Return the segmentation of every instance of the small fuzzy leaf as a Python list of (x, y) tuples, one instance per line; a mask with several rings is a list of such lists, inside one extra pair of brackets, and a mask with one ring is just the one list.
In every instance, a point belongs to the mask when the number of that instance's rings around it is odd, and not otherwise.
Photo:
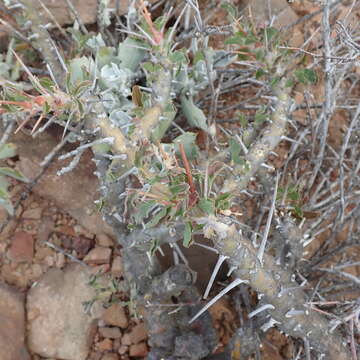
[(267, 114), (265, 113), (265, 109), (263, 108), (259, 109), (258, 109), (255, 114), (255, 126), (257, 127), (261, 125), (267, 118)]
[(237, 9), (234, 5), (228, 2), (223, 2), (225, 3), (221, 4), (221, 8), (222, 8), (227, 11), (230, 16), (234, 19), (236, 19), (238, 18), (238, 14)]
[(183, 184), (179, 184), (173, 185), (169, 187), (170, 190), (173, 195), (179, 195), (177, 194), (183, 193), (188, 190), (189, 186), (188, 184), (184, 183)]
[(189, 132), (187, 132), (177, 137), (174, 141), (176, 152), (179, 156), (180, 155), (179, 146), (179, 144), (183, 144), (187, 158), (191, 160), (197, 157), (198, 155), (199, 150), (196, 144), (196, 134)]
[(202, 110), (196, 106), (193, 102), (192, 98), (188, 99), (185, 95), (181, 95), (181, 106), (182, 110), (190, 125), (198, 128), (207, 132), (209, 131), (207, 123), (206, 117)]
[(201, 198), (198, 204), (199, 208), (207, 214), (210, 215), (214, 214), (215, 210), (214, 202), (212, 200), (203, 198)]
[(185, 63), (184, 64), (188, 63), (188, 60), (186, 55), (184, 51), (178, 50), (176, 51), (175, 51), (169, 55), (169, 58), (172, 63), (181, 64)]
[(14, 214), (14, 209), (12, 204), (8, 199), (2, 198), (0, 195), (0, 207), (3, 207), (9, 214), (9, 215), (13, 216)]
[(190, 222), (186, 222), (188, 223), (185, 223), (185, 227), (183, 241), (183, 246), (188, 248), (191, 244), (192, 238), (192, 227)]
[(39, 81), (41, 85), (42, 86), (46, 89), (52, 91), (55, 85), (53, 81), (50, 78), (46, 77), (42, 77), (44, 78), (40, 78)]
[(261, 68), (257, 70), (255, 75), (256, 79), (259, 79), (267, 73)]
[(125, 41), (120, 44), (118, 50), (118, 55), (117, 57), (120, 62), (122, 67), (134, 72), (136, 71), (140, 63), (146, 55), (146, 51), (140, 48), (146, 46), (145, 44), (138, 41), (129, 37)]
[(10, 158), (16, 155), (16, 147), (14, 144), (10, 143), (6, 144), (2, 144), (4, 145), (0, 146), (0, 160), (8, 158)]
[(304, 84), (315, 84), (317, 81), (317, 76), (315, 71), (311, 69), (299, 69), (295, 71), (295, 75), (299, 82), (303, 83)]
[(134, 218), (137, 223), (141, 223), (142, 221), (148, 217), (151, 211), (154, 207), (156, 204), (157, 203), (153, 200), (149, 201), (146, 201), (142, 203), (141, 204), (138, 208), (138, 210), (135, 215)]
[(205, 61), (205, 57), (203, 51), (197, 51), (194, 56), (193, 61), (194, 66), (197, 62), (201, 61)]
[(223, 193), (218, 196), (215, 201), (215, 206), (217, 210), (225, 210), (229, 209), (231, 204), (230, 205), (231, 194), (229, 193)]
[(276, 28), (270, 27), (269, 27), (264, 30), (264, 38), (266, 35), (267, 40), (270, 41), (277, 36), (278, 36), (279, 32)]
[(92, 151), (93, 149), (94, 154), (105, 154), (109, 152), (112, 148), (112, 145), (107, 143), (99, 143), (101, 144), (96, 144), (91, 147)]
[(236, 164), (240, 164), (240, 155), (241, 147), (239, 143), (235, 139), (231, 138), (229, 138), (229, 147), (231, 158), (232, 161)]
[(168, 208), (166, 207), (167, 208), (162, 208), (159, 212), (152, 216), (151, 220), (146, 224), (146, 228), (150, 228), (156, 226), (162, 218), (166, 216), (167, 214)]
[(25, 177), (18, 171), (8, 167), (0, 167), (0, 173), (1, 175), (5, 175), (16, 179), (25, 182), (29, 182), (29, 180)]
[(234, 35), (229, 37), (230, 38), (225, 39), (224, 44), (227, 45), (243, 45), (245, 41), (245, 38), (243, 34), (239, 32)]

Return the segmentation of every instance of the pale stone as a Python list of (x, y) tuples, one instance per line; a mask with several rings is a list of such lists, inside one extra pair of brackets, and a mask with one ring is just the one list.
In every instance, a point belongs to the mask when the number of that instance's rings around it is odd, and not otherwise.
[(85, 256), (84, 261), (85, 262), (89, 264), (100, 264), (109, 263), (110, 261), (111, 254), (112, 250), (110, 248), (98, 247), (93, 248), (95, 249), (90, 250), (90, 252)]
[(120, 256), (115, 256), (112, 263), (111, 272), (113, 276), (117, 277), (121, 277), (123, 274), (123, 269), (122, 260)]
[(30, 208), (26, 210), (22, 213), (22, 217), (26, 219), (32, 219), (37, 220), (41, 219), (42, 212), (42, 208), (38, 207), (39, 208)]
[(96, 236), (96, 241), (97, 245), (104, 247), (112, 247), (114, 246), (114, 242), (112, 238), (105, 234), (100, 234)]
[(92, 306), (89, 314), (84, 312), (84, 303), (91, 301), (96, 297), (96, 290), (89, 285), (90, 270), (78, 264), (70, 264), (63, 271), (55, 268), (48, 271), (37, 284), (29, 290), (27, 301), (28, 325), (28, 344), (31, 351), (43, 357), (51, 357), (66, 360), (85, 360), (88, 355), (91, 342), (96, 329), (95, 319), (99, 318), (103, 311), (102, 305), (96, 301)]
[(25, 317), (24, 300), (23, 295), (16, 290), (4, 284), (0, 284), (0, 360), (31, 360), (24, 342), (25, 338)]
[(113, 353), (106, 353), (108, 354), (104, 354), (101, 359), (102, 360), (118, 360), (119, 358), (117, 354)]
[(121, 337), (122, 335), (120, 329), (116, 327), (100, 327), (99, 330), (100, 335), (105, 338), (116, 339)]

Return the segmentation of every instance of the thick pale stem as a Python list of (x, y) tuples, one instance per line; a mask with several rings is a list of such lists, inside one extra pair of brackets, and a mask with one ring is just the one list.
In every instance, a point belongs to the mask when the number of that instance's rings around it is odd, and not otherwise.
[(210, 217), (206, 222), (205, 230), (212, 238), (219, 253), (228, 257), (228, 265), (235, 268), (234, 277), (248, 281), (249, 285), (259, 293), (264, 295), (266, 302), (274, 307), (269, 312), (279, 328), (291, 336), (307, 339), (312, 346), (322, 353), (326, 355), (325, 359), (340, 360), (345, 360), (350, 358), (349, 352), (342, 342), (342, 337), (336, 333), (330, 333), (329, 325), (326, 319), (306, 305), (307, 301), (306, 294), (296, 282), (293, 274), (277, 265), (274, 258), (264, 252), (261, 264), (258, 258), (257, 253), (250, 240), (240, 235), (234, 225), (230, 226)]

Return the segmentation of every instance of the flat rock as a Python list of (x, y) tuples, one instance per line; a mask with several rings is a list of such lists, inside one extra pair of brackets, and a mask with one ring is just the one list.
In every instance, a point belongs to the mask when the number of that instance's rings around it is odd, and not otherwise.
[(113, 276), (117, 277), (121, 277), (123, 274), (123, 269), (122, 260), (120, 256), (115, 256), (112, 263), (111, 272)]
[(121, 328), (126, 328), (128, 325), (128, 319), (126, 315), (125, 311), (122, 305), (118, 303), (114, 303), (104, 312), (102, 316), (102, 320), (104, 320), (106, 324), (114, 326), (117, 326)]
[(95, 247), (85, 256), (84, 261), (85, 262), (89, 264), (105, 264), (110, 262), (111, 252), (113, 251), (109, 248), (101, 247)]
[(144, 342), (140, 342), (142, 343), (132, 345), (130, 346), (129, 353), (130, 357), (144, 357), (146, 356), (148, 352), (147, 346)]
[(22, 294), (16, 290), (4, 284), (0, 283), (0, 360), (30, 360), (30, 357), (24, 343), (25, 335), (25, 319), (24, 298)]
[(116, 339), (120, 338), (122, 335), (122, 334), (119, 328), (115, 327), (100, 327), (99, 330), (100, 335), (105, 338)]
[(8, 254), (9, 259), (15, 262), (31, 262), (33, 258), (34, 252), (34, 240), (32, 235), (24, 231), (19, 231), (14, 234), (11, 240), (11, 244), (9, 249)]
[(39, 281), (36, 286), (32, 287), (29, 291), (27, 299), (28, 331), (28, 346), (31, 351), (43, 357), (67, 360), (85, 360), (88, 355), (92, 339), (96, 329), (96, 319), (100, 317), (103, 311), (102, 305), (96, 301), (92, 306), (90, 313), (85, 313), (83, 303), (93, 300), (96, 295), (95, 289), (89, 285), (90, 269), (78, 264), (70, 264), (64, 270), (50, 269)]
[[(62, 25), (67, 24), (73, 24), (74, 18), (69, 9), (65, 1), (44, 0), (42, 1), (48, 9), (55, 17), (58, 23)], [(77, 11), (82, 22), (86, 24), (96, 23), (97, 0), (89, 0), (85, 1), (79, 0), (72, 0), (73, 5)], [(127, 11), (132, 0), (120, 0), (117, 15), (124, 15)], [(45, 18), (45, 21), (52, 21), (46, 11), (42, 8), (41, 3), (34, 2), (34, 6), (36, 7), (40, 14), (42, 18)], [(109, 8), (116, 9), (116, 0), (111, 0), (109, 3)], [(154, 3), (154, 0), (149, 1)]]
[(42, 208), (38, 207), (39, 208), (31, 208), (26, 210), (22, 213), (22, 217), (26, 219), (40, 220), (42, 213)]
[[(85, 228), (95, 234), (105, 233), (112, 236), (114, 235), (112, 228), (103, 221), (101, 215), (96, 209), (94, 201), (100, 198), (98, 191), (99, 183), (94, 173), (96, 166), (91, 160), (93, 155), (90, 151), (86, 151), (83, 155), (79, 163), (74, 170), (62, 176), (57, 176), (57, 171), (68, 164), (67, 160), (61, 161), (54, 161), (49, 167), (33, 189), (33, 192), (44, 198), (51, 200), (60, 208), (67, 212), (73, 217)], [(40, 164), (43, 160), (45, 155), (49, 153), (61, 140), (62, 133), (54, 130), (48, 132), (44, 132), (35, 140), (28, 136), (20, 132), (13, 136), (10, 141), (16, 144), (20, 160), (19, 163), (19, 168), (28, 179), (32, 180), (38, 175), (41, 170)], [(64, 149), (64, 153), (74, 148), (69, 146)], [(60, 1), (52, 2), (60, 6)], [(66, 2), (61, 2), (61, 6), (65, 6)]]
[(104, 352), (107, 351), (111, 351), (113, 348), (113, 341), (110, 339), (106, 338), (98, 343), (97, 342), (97, 347), (100, 351)]
[(113, 353), (108, 353), (104, 355), (103, 355), (101, 359), (102, 360), (118, 360), (119, 358), (117, 354)]
[(132, 328), (128, 334), (130, 341), (131, 344), (136, 344), (142, 341), (147, 339), (148, 336), (146, 328), (144, 323), (139, 323)]
[[(242, 2), (251, 8), (250, 13), (255, 22), (259, 24), (265, 24), (269, 19), (269, 7), (270, 9), (270, 14), (275, 17), (274, 27), (281, 27), (289, 24), (297, 20), (298, 17), (294, 10), (293, 11), (286, 0), (270, 0), (268, 9), (267, 3), (262, 0), (247, 0)], [(246, 15), (246, 9), (245, 12)]]
[(96, 236), (96, 242), (99, 246), (106, 247), (112, 247), (114, 246), (114, 242), (112, 238), (105, 234), (100, 234)]

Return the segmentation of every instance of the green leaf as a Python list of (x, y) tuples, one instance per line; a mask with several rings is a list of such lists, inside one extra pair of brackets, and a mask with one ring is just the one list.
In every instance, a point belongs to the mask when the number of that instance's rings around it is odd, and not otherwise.
[(168, 106), (166, 110), (163, 113), (159, 121), (157, 126), (154, 128), (151, 134), (151, 140), (156, 143), (158, 141), (160, 141), (165, 134), (174, 119), (176, 115), (176, 111), (174, 107), (172, 106)]
[(152, 209), (156, 206), (156, 202), (153, 200), (149, 200), (151, 201), (146, 201), (142, 203), (141, 204), (138, 209), (138, 210), (134, 216), (134, 221), (135, 219), (136, 223), (140, 223), (149, 216), (150, 213)]
[(16, 155), (16, 145), (11, 143), (7, 143), (9, 144), (4, 144), (1, 146), (0, 147), (0, 160), (8, 158), (10, 158)]
[(255, 74), (256, 79), (260, 79), (262, 76), (266, 75), (266, 72), (262, 69), (258, 69)]
[(254, 44), (257, 42), (258, 42), (258, 38), (252, 33), (248, 33), (250, 34), (247, 34), (245, 41), (245, 45), (249, 45)]
[(85, 82), (83, 81), (88, 80), (88, 75), (91, 71), (94, 66), (94, 61), (90, 58), (84, 56), (80, 58), (72, 58), (68, 65), (69, 75), (70, 73), (69, 80), (69, 84), (71, 88), (72, 88), (80, 83)]
[(153, 63), (149, 62), (146, 62), (142, 63), (142, 65), (143, 69), (150, 73), (156, 72), (155, 71), (155, 65)]
[(183, 246), (188, 248), (191, 244), (192, 238), (192, 226), (190, 222), (186, 222), (185, 225), (184, 235), (183, 240)]
[(0, 176), (0, 197), (4, 199), (8, 199), (10, 196), (8, 192), (8, 190), (9, 184), (7, 180), (4, 176)]
[(261, 125), (267, 118), (267, 114), (264, 112), (267, 111), (263, 108), (261, 108), (257, 110), (255, 114), (255, 126), (257, 127)]
[(170, 186), (169, 188), (171, 192), (173, 195), (177, 195), (181, 193), (183, 193), (187, 191), (189, 187), (189, 185), (185, 183), (181, 183), (183, 184), (178, 184)]
[(112, 145), (107, 143), (99, 143), (91, 146), (91, 148), (95, 155), (96, 154), (105, 154), (109, 152), (112, 148)]
[(14, 209), (12, 204), (8, 199), (2, 198), (0, 195), (0, 207), (3, 207), (12, 217), (14, 214)]
[(277, 84), (279, 83), (280, 79), (280, 77), (273, 77), (270, 81), (270, 86), (273, 87)]
[(193, 62), (193, 66), (194, 65), (198, 62), (202, 60), (203, 61), (205, 61), (205, 57), (203, 51), (197, 51), (194, 56)]
[(279, 35), (279, 31), (275, 28), (271, 27), (269, 27), (264, 30), (264, 37), (266, 36), (268, 41), (272, 41), (271, 40)]
[(150, 251), (150, 255), (153, 256), (154, 256), (156, 251), (158, 248), (160, 244), (159, 240), (155, 238), (156, 239), (152, 239), (151, 244)]
[(255, 54), (256, 60), (261, 61), (263, 61), (265, 57), (265, 55), (264, 50), (260, 49), (259, 49), (255, 51)]
[(243, 33), (239, 32), (234, 35), (227, 38), (224, 42), (225, 45), (243, 45), (245, 42), (245, 37)]
[(287, 197), (291, 200), (294, 201), (298, 201), (300, 198), (300, 194), (297, 189), (296, 186), (292, 185), (290, 185), (288, 191)]
[(232, 161), (236, 164), (240, 164), (240, 155), (241, 147), (239, 143), (239, 142), (232, 138), (229, 138), (229, 147), (231, 158)]
[(230, 3), (228, 2), (223, 2), (225, 3), (221, 4), (221, 8), (227, 11), (230, 16), (234, 19), (237, 19), (238, 17), (238, 12), (236, 7)]
[(203, 198), (199, 200), (198, 207), (207, 214), (209, 215), (214, 214), (215, 210), (214, 202), (212, 200)]
[(168, 207), (164, 208), (162, 208), (159, 212), (154, 215), (153, 216), (151, 220), (146, 224), (146, 228), (150, 228), (156, 226), (162, 218), (166, 216), (167, 215)]
[(182, 95), (181, 98), (181, 106), (182, 110), (190, 125), (198, 128), (203, 130), (207, 132), (209, 131), (206, 117), (202, 110), (195, 105), (192, 98), (188, 98), (184, 95)]
[(196, 144), (196, 134), (195, 134), (191, 132), (187, 132), (183, 134), (174, 139), (174, 142), (177, 155), (180, 155), (179, 146), (179, 144), (183, 144), (187, 158), (190, 160), (194, 159), (198, 156), (199, 150)]
[(218, 210), (226, 210), (230, 208), (230, 200), (232, 195), (229, 193), (223, 193), (218, 196), (215, 201), (215, 208)]
[(304, 84), (316, 84), (317, 80), (317, 75), (315, 71), (311, 69), (299, 69), (295, 71), (295, 75), (299, 82), (303, 83)]
[(49, 78), (48, 77), (44, 77), (39, 79), (40, 84), (46, 89), (52, 91), (55, 85), (53, 81)]
[(186, 64), (188, 63), (188, 59), (184, 50), (184, 49), (180, 50), (177, 50), (170, 54), (169, 57), (169, 58), (172, 63), (181, 64)]
[(305, 217), (304, 216), (302, 209), (299, 206), (295, 205), (294, 208), (294, 212), (297, 217), (301, 218)]
[(290, 78), (288, 79), (287, 80), (285, 84), (285, 87), (293, 87), (294, 85), (294, 80)]
[(239, 119), (239, 120), (241, 127), (246, 128), (248, 125), (248, 121), (245, 115), (246, 114), (240, 113), (242, 112), (237, 112), (236, 114)]
[(120, 62), (122, 68), (126, 68), (134, 72), (136, 71), (139, 65), (144, 58), (146, 54), (146, 50), (140, 49), (147, 46), (147, 45), (137, 40), (128, 37), (119, 45), (117, 58)]
[(18, 171), (8, 167), (0, 167), (0, 173), (1, 175), (5, 175), (16, 179), (25, 182), (29, 182), (29, 180), (25, 177)]

